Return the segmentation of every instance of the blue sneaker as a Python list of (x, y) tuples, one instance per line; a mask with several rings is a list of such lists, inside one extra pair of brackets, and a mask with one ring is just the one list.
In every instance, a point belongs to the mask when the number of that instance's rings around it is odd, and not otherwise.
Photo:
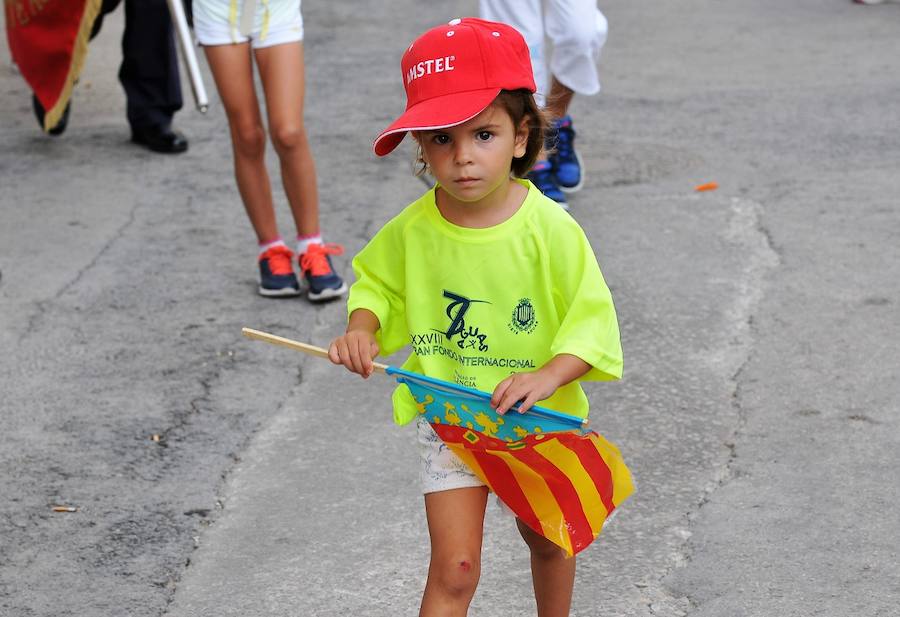
[(556, 180), (561, 190), (565, 192), (576, 192), (583, 187), (582, 160), (574, 148), (574, 144), (576, 133), (572, 125), (572, 120), (570, 116), (566, 115), (555, 123), (557, 137), (554, 151), (550, 158)]
[(563, 209), (568, 210), (568, 205), (565, 195), (557, 184), (550, 161), (537, 161), (526, 177), (546, 196), (559, 204)]
[(258, 291), (262, 296), (273, 297), (296, 296), (301, 294), (298, 280), (293, 270), (293, 252), (284, 245), (279, 245), (270, 248), (259, 256), (259, 286)]
[(311, 244), (299, 259), (300, 267), (307, 284), (308, 289), (307, 294), (310, 301), (317, 302), (336, 298), (346, 293), (347, 287), (344, 281), (334, 270), (331, 262), (330, 255), (339, 255), (343, 253), (343, 247), (335, 244)]

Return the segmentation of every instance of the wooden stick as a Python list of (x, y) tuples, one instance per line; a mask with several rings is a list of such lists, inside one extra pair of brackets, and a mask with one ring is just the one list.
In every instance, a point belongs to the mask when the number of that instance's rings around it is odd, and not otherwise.
[[(243, 327), (242, 332), (246, 337), (285, 347), (311, 355), (328, 359), (328, 351), (323, 348), (308, 344), (249, 328)], [(389, 365), (373, 362), (374, 370), (384, 374)]]

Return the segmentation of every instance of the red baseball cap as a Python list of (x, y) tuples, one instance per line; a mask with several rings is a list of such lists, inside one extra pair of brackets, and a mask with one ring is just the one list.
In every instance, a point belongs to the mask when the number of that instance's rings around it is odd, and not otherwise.
[(476, 116), (489, 106), (502, 90), (528, 89), (533, 93), (536, 89), (528, 48), (521, 34), (510, 25), (474, 18), (461, 18), (428, 30), (413, 42), (404, 54), (401, 63), (402, 76), (407, 97), (406, 111), (376, 138), (373, 151), (379, 156), (387, 155), (399, 144), (408, 131), (444, 128), (461, 124)]

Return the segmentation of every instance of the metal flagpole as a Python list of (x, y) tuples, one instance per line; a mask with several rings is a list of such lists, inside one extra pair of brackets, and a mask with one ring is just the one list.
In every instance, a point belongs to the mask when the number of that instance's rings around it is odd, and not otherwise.
[(191, 35), (184, 10), (182, 0), (167, 0), (174, 27), (176, 31), (182, 52), (184, 63), (188, 71), (193, 94), (197, 110), (204, 114), (207, 110), (209, 103), (199, 67)]

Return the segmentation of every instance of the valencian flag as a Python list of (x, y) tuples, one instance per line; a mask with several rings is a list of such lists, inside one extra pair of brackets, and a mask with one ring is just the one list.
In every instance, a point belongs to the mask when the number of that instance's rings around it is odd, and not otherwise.
[[(597, 433), (587, 429), (585, 419), (536, 406), (521, 414), (514, 407), (502, 417), (489, 406), (491, 394), (379, 363), (373, 363), (376, 371), (385, 372), (407, 386), (415, 400), (420, 415), (424, 416), (444, 443), (531, 529), (559, 546), (569, 555), (577, 554), (592, 542), (618, 506), (634, 492), (632, 477), (616, 446)], [(328, 359), (326, 349), (249, 328), (242, 328), (244, 336)]]
[(598, 535), (611, 514), (634, 490), (632, 478), (616, 446), (597, 433), (586, 428), (584, 419), (535, 406), (522, 415), (513, 409), (500, 417), (490, 406), (490, 394), (392, 367), (386, 367), (386, 372), (408, 387), (416, 401), (419, 413), (424, 416), (444, 443), (530, 528), (562, 548), (569, 555), (576, 554), (588, 546)]
[(8, 42), (13, 60), (45, 110), (44, 131), (49, 130), (55, 126), (62, 115), (83, 65), (93, 24), (101, 8), (102, 0), (4, 0), (5, 18)]

